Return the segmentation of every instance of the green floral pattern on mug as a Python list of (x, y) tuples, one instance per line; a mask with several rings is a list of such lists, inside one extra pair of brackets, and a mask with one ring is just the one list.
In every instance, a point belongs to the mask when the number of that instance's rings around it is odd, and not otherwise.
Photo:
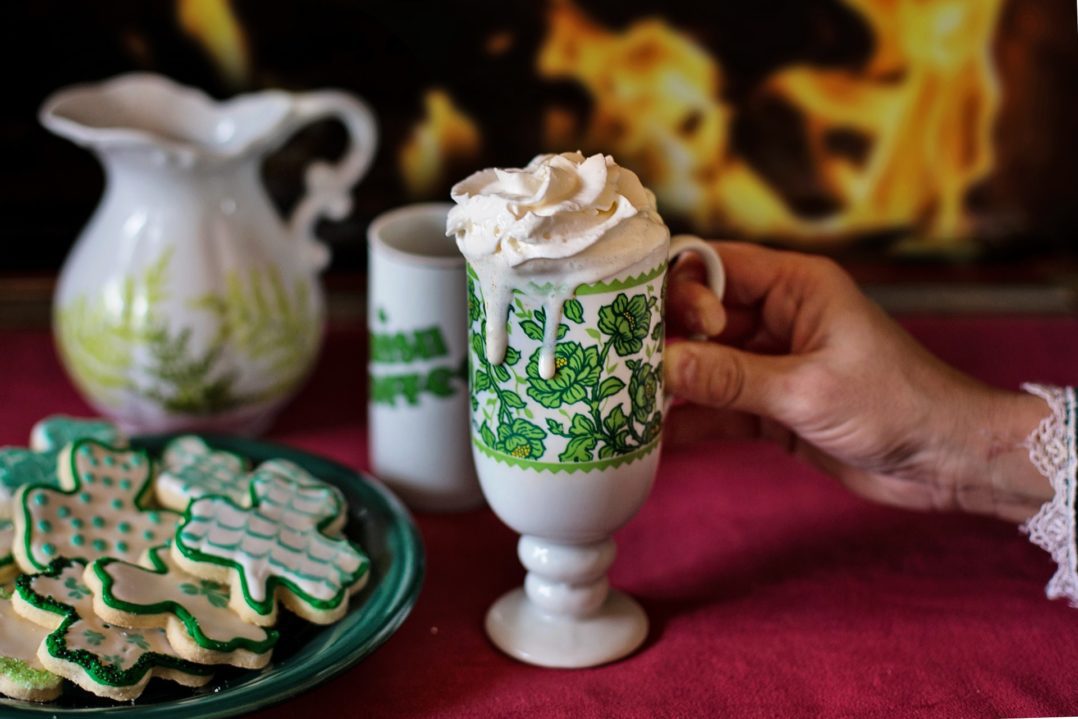
[(470, 270), (467, 287), (470, 328), (470, 382), (475, 442), (487, 453), (513, 461), (549, 465), (590, 463), (599, 466), (650, 451), (656, 446), (661, 427), (662, 368), (659, 351), (663, 340), (662, 306), (663, 287), (656, 271), (644, 274), (636, 284), (628, 281), (604, 295), (598, 311), (573, 298), (564, 304), (555, 355), (555, 375), (545, 380), (539, 373), (540, 348), (547, 320), (545, 309), (528, 308), (519, 296), (513, 300), (508, 319), (511, 344), (502, 363), (495, 366), (486, 360), (485, 308)]

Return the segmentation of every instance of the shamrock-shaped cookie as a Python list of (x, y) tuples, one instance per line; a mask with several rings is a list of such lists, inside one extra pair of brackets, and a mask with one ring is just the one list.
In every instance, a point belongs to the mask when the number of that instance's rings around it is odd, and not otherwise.
[(13, 495), (20, 486), (29, 484), (58, 485), (57, 472), (57, 456), (66, 444), (80, 438), (89, 437), (115, 444), (125, 444), (126, 440), (111, 423), (98, 420), (86, 420), (57, 415), (39, 421), (31, 430), (30, 449), (14, 447), (0, 448), (0, 582), (11, 580), (19, 571), (12, 554), (12, 542), (14, 534), (13, 517)]
[(19, 576), (14, 608), (21, 616), (51, 630), (36, 654), (44, 667), (97, 695), (121, 701), (134, 699), (140, 695), (152, 676), (160, 676), (191, 687), (204, 685), (211, 677), (212, 668), (183, 660), (171, 649), (164, 631), (160, 629), (125, 630), (103, 621), (94, 614), (92, 592), (82, 581), (85, 565), (79, 561), (58, 559), (42, 574)]
[(296, 614), (321, 625), (338, 620), (347, 610), (349, 595), (362, 587), (368, 578), (369, 560), (358, 546), (344, 539), (327, 536), (326, 528), (339, 526), (345, 509), (339, 493), (321, 483), (305, 483), (277, 471), (258, 468), (250, 480), (251, 506), (246, 508), (225, 497), (209, 495), (191, 502), (177, 531), (171, 554), (180, 568), (200, 578), (231, 582), (230, 606), (247, 621), (262, 626), (272, 626), (276, 620), (278, 598)]
[(134, 561), (147, 549), (168, 539), (175, 529), (179, 516), (172, 512), (146, 509), (144, 503), (150, 492), (151, 462), (142, 451), (114, 449), (93, 439), (81, 439), (62, 450), (58, 463), (59, 488), (31, 485), (21, 487), (16, 494), (15, 531), (13, 553), (20, 568), (26, 572), (42, 571), (53, 560), (60, 557), (86, 559), (107, 556)]
[(0, 694), (19, 699), (31, 701), (49, 701), (60, 695), (62, 678), (46, 670), (37, 657), (37, 652), (49, 631), (23, 618), (14, 611), (11, 600), (12, 594), (10, 587), (4, 585), (0, 590)]
[(164, 507), (182, 512), (192, 500), (210, 494), (225, 496), (240, 504), (244, 503), (248, 496), (247, 486), (249, 482), (248, 462), (238, 455), (225, 451), (213, 449), (197, 436), (185, 435), (169, 441), (162, 455), (162, 469), (154, 484), (157, 501)]
[(167, 545), (150, 549), (146, 559), (153, 569), (107, 558), (95, 561), (86, 569), (84, 580), (94, 594), (94, 611), (104, 620), (125, 627), (165, 627), (170, 645), (182, 658), (204, 664), (227, 664), (248, 668), (261, 668), (268, 663), (278, 636), (276, 631), (247, 623), (228, 608), (229, 590), (227, 586), (205, 579), (195, 578), (179, 569), (169, 555)]

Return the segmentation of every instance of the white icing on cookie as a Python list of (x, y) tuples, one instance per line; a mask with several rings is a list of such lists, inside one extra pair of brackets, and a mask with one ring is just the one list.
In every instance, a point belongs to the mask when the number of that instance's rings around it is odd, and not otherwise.
[(14, 611), (11, 600), (11, 589), (3, 586), (0, 590), (0, 657), (22, 661), (32, 669), (45, 670), (37, 657), (37, 652), (49, 630), (23, 618)]
[(111, 578), (110, 591), (104, 595), (106, 606), (115, 606), (115, 600), (138, 606), (119, 608), (140, 614), (167, 613), (173, 612), (153, 612), (146, 608), (169, 602), (182, 606), (197, 623), (203, 634), (212, 641), (226, 643), (238, 638), (259, 642), (267, 641), (268, 635), (265, 629), (243, 621), (228, 608), (229, 588), (225, 585), (209, 580), (195, 578), (176, 566), (165, 546), (151, 550), (156, 559), (156, 565), (166, 573), (154, 571), (124, 562), (112, 562), (97, 565), (99, 574), (103, 572)]
[(265, 602), (274, 598), (266, 589), (270, 581), (287, 580), (309, 600), (324, 601), (340, 600), (366, 573), (369, 561), (355, 546), (344, 540), (326, 536), (322, 529), (339, 521), (345, 507), (338, 491), (323, 484), (303, 484), (271, 468), (262, 466), (252, 474), (252, 490), (258, 501), (254, 508), (242, 508), (220, 497), (209, 496), (192, 502), (188, 516), (177, 533), (177, 548), (188, 558), (198, 560), (197, 553), (227, 560), (242, 572), (247, 602)]
[[(48, 655), (88, 672), (98, 671), (107, 673), (131, 669), (145, 655), (151, 653), (159, 655), (166, 662), (190, 671), (203, 672), (201, 668), (184, 662), (173, 651), (163, 630), (154, 628), (140, 629), (122, 629), (99, 619), (94, 612), (92, 592), (83, 581), (84, 563), (71, 561), (54, 578), (40, 573), (29, 578), (31, 596), (22, 598), (38, 608), (50, 600), (57, 603), (69, 614), (51, 634), (55, 634), (62, 639), (62, 648), (54, 652), (47, 648)], [(71, 653), (82, 649), (94, 658), (89, 663)]]
[(249, 503), (247, 463), (243, 458), (232, 453), (213, 449), (197, 436), (185, 435), (172, 440), (167, 444), (162, 456), (162, 471), (155, 482), (155, 493), (163, 506), (182, 511), (190, 501), (209, 494), (225, 496), (244, 506)]

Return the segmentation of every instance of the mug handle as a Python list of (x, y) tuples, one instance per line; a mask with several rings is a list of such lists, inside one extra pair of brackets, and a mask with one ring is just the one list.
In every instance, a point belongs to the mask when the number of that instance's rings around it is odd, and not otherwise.
[(322, 119), (335, 118), (343, 123), (349, 135), (349, 143), (342, 158), (335, 165), (318, 160), (308, 167), (305, 174), (306, 191), (294, 210), (288, 222), (290, 232), (302, 245), (302, 252), (309, 265), (316, 271), (323, 270), (330, 260), (330, 250), (317, 240), (314, 231), (315, 224), (323, 215), (335, 220), (342, 220), (351, 212), (352, 202), (350, 190), (365, 174), (374, 158), (378, 135), (375, 117), (366, 104), (348, 93), (334, 90), (324, 90), (295, 95), (293, 106), (294, 129)]
[[(685, 252), (692, 252), (698, 255), (704, 263), (709, 287), (721, 301), (725, 290), (725, 270), (718, 252), (709, 244), (698, 237), (690, 235), (677, 235), (672, 238), (667, 260), (672, 261)], [(664, 416), (668, 413), (674, 397), (664, 391)]]

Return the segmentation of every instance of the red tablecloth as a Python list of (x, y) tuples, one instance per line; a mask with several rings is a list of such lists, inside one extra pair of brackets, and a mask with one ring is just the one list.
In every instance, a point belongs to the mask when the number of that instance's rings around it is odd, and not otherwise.
[[(768, 446), (753, 444), (704, 444), (665, 453), (655, 491), (638, 516), (618, 534), (619, 553), (611, 581), (639, 598), (652, 620), (651, 635), (642, 650), (618, 664), (584, 671), (543, 670), (514, 662), (492, 648), (481, 629), (485, 609), (499, 594), (521, 582), (523, 573), (515, 556), (515, 535), (486, 510), (451, 516), (418, 515), (428, 554), (427, 582), (412, 616), (384, 647), (346, 674), (297, 699), (262, 713), (264, 717), (331, 716), (755, 717), (796, 716), (940, 717), (1061, 715), (1078, 713), (1078, 611), (1042, 596), (1054, 565), (1010, 525), (976, 517), (913, 514), (872, 506), (848, 495), (835, 483)], [(1014, 388), (1023, 380), (1078, 384), (1078, 321), (1072, 319), (924, 318), (905, 322), (915, 335), (948, 361), (992, 383)], [(269, 436), (360, 468), (366, 468), (364, 332), (358, 327), (331, 331), (316, 377), (278, 422)], [(0, 443), (25, 443), (31, 423), (47, 413), (87, 411), (63, 375), (44, 331), (19, 331), (0, 334)]]

